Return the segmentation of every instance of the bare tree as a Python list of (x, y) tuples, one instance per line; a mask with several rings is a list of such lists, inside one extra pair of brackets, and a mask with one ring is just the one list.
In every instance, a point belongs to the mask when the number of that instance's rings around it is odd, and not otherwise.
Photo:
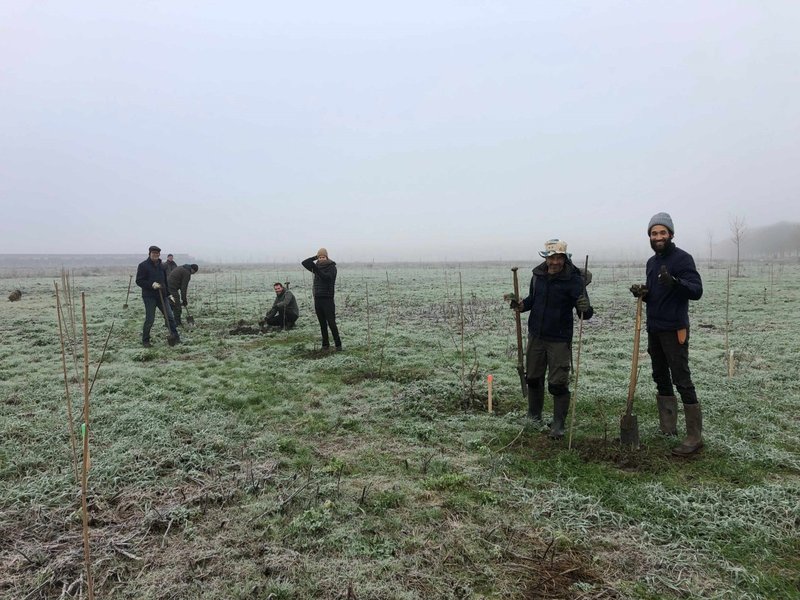
[(740, 277), (740, 249), (742, 240), (746, 232), (746, 227), (745, 218), (737, 216), (731, 218), (730, 222), (731, 240), (736, 247), (736, 277)]
[(707, 232), (709, 247), (709, 268), (712, 268), (713, 264), (713, 244), (714, 234), (712, 229), (708, 229)]

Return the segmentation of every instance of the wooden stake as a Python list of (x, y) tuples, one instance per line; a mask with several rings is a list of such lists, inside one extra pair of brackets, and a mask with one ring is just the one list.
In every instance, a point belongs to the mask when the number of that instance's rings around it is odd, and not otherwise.
[(493, 377), (490, 373), (487, 377), (488, 399), (488, 412), (491, 413), (493, 412), (493, 404), (492, 391)]
[(728, 377), (733, 377), (731, 361), (732, 353), (729, 345), (730, 323), (729, 315), (730, 295), (730, 268), (729, 266), (727, 273), (726, 311), (725, 343), (725, 354), (728, 359)]
[(366, 305), (367, 327), (367, 334), (368, 352), (368, 356), (370, 356), (371, 350), (371, 335), (370, 316), (369, 293), (368, 286), (368, 282), (365, 282), (366, 296)]

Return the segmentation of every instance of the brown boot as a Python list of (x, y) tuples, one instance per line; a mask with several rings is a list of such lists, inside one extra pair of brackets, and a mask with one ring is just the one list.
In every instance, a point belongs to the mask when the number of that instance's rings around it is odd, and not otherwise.
[(683, 442), (672, 450), (672, 454), (681, 457), (687, 457), (695, 453), (703, 447), (702, 432), (702, 414), (699, 402), (694, 404), (683, 404), (684, 408), (687, 432), (687, 436)]
[(657, 403), (659, 418), (659, 424), (661, 433), (667, 436), (677, 436), (677, 399), (674, 395), (668, 396), (657, 395)]

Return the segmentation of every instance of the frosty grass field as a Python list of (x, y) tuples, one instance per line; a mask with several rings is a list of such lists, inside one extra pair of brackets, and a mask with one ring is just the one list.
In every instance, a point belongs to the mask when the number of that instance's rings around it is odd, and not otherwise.
[[(800, 598), (800, 265), (747, 264), (742, 278), (731, 279), (730, 346), (734, 351), (735, 375), (728, 378), (725, 352), (727, 268), (702, 269), (706, 294), (691, 306), (691, 367), (705, 415), (706, 450), (690, 461), (670, 457), (673, 441), (656, 436), (657, 419), (648, 357), (643, 353), (635, 406), (643, 445), (639, 451), (620, 450), (617, 441), (630, 370), (635, 302), (626, 289), (643, 278), (643, 266), (595, 266), (589, 293), (597, 314), (584, 328), (573, 451), (526, 423), (517, 374), (514, 320), (501, 296), (512, 291), (510, 265), (340, 266), (337, 306), (345, 353), (319, 353), (319, 330), (311, 308), (310, 277), (298, 266), (202, 267), (189, 286), (190, 309), (197, 326), (183, 331), (184, 343), (171, 349), (157, 320), (151, 350), (139, 344), (144, 310), (136, 284), (123, 310), (130, 272), (73, 271), (80, 338), (80, 291), (85, 291), (92, 376), (113, 320), (113, 332), (91, 396), (90, 538), (96, 598), (400, 598)], [(7, 598), (86, 598), (79, 493), (72, 464), (53, 283), (61, 273), (2, 274), (0, 372), (0, 596)], [(302, 314), (296, 330), (269, 334), (231, 335), (238, 322), (254, 327), (273, 300), (271, 282), (289, 280)], [(77, 347), (78, 368), (68, 359), (77, 430), (82, 402), (82, 349)], [(486, 375), (493, 374), (495, 414), (486, 412)], [(532, 264), (520, 264), (521, 288), (527, 289)], [(4, 300), (17, 287), (24, 292), (19, 303)]]

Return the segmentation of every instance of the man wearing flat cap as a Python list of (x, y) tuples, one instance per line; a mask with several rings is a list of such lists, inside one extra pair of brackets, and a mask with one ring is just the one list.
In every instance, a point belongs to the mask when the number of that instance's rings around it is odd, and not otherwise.
[(137, 268), (136, 283), (142, 290), (142, 296), (146, 311), (142, 334), (142, 343), (144, 347), (151, 348), (150, 334), (155, 318), (155, 312), (156, 308), (166, 315), (171, 333), (171, 343), (176, 343), (180, 341), (173, 313), (169, 305), (165, 300), (168, 288), (166, 271), (160, 258), (161, 249), (156, 246), (150, 246), (148, 258), (139, 264)]
[(585, 290), (584, 277), (579, 269), (571, 263), (566, 242), (558, 239), (546, 241), (544, 250), (539, 252), (544, 261), (533, 269), (528, 296), (520, 302), (513, 300), (510, 307), (523, 312), (530, 311), (528, 323), (528, 340), (526, 352), (526, 376), (528, 388), (528, 417), (541, 423), (544, 398), (544, 379), (547, 372), (548, 391), (553, 395), (554, 406), (550, 434), (551, 439), (563, 438), (566, 417), (569, 409), (571, 395), (568, 386), (572, 361), (571, 346), (573, 334), (573, 309), (586, 320), (592, 318), (593, 310)]
[(703, 292), (702, 282), (691, 255), (674, 245), (673, 239), (675, 230), (671, 215), (661, 212), (653, 216), (649, 222), (647, 232), (654, 255), (646, 263), (646, 285), (635, 284), (630, 289), (635, 297), (641, 296), (646, 305), (646, 325), (648, 336), (648, 353), (651, 358), (653, 379), (656, 384), (660, 431), (667, 436), (677, 436), (677, 400), (674, 387), (680, 394), (685, 416), (687, 435), (683, 442), (672, 450), (673, 455), (685, 457), (695, 453), (703, 447), (702, 432), (703, 427), (701, 407), (691, 377), (688, 360), (689, 332), (688, 300), (699, 300)]
[(336, 263), (329, 259), (328, 252), (325, 248), (320, 248), (315, 255), (302, 261), (302, 266), (313, 273), (313, 292), (315, 311), (320, 325), (322, 340), (322, 350), (330, 350), (330, 345), (328, 331), (328, 327), (334, 340), (335, 350), (342, 351), (342, 345), (336, 321), (334, 295), (337, 272)]

